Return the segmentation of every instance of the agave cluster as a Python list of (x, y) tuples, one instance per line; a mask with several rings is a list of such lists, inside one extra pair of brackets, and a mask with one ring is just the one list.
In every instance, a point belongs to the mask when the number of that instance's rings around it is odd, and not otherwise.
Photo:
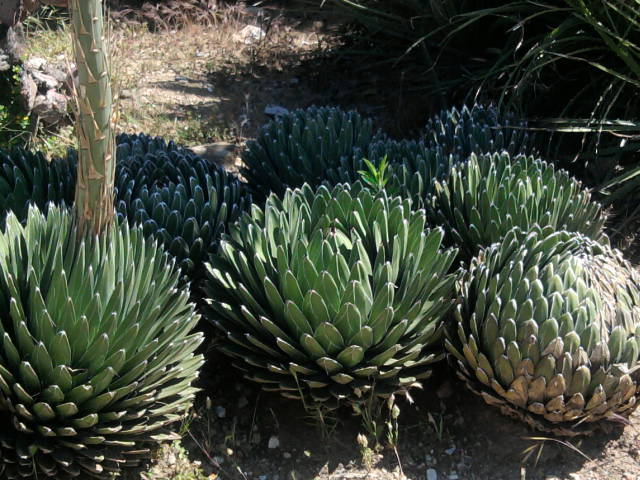
[(425, 230), (425, 212), (413, 210), (410, 201), (354, 186), (321, 187), (316, 191), (307, 184), (298, 190), (288, 190), (282, 198), (269, 196), (264, 211), (256, 207), (240, 219), (222, 243), (219, 256), (213, 259), (206, 290), (211, 307), (211, 317), (227, 337), (222, 350), (234, 358), (236, 366), (244, 371), (247, 378), (261, 383), (266, 390), (278, 391), (286, 396), (329, 405), (342, 401), (359, 403), (365, 394), (388, 395), (413, 385), (430, 374), (430, 364), (442, 358), (441, 340), (444, 316), (452, 305), (455, 277), (449, 273), (456, 251), (440, 249), (443, 233), (440, 229)]
[[(218, 241), (227, 224), (234, 221), (252, 202), (246, 187), (235, 177), (211, 162), (207, 161), (185, 148), (159, 138), (142, 134), (136, 135), (122, 134), (117, 137), (116, 192), (116, 209), (120, 220), (142, 225), (144, 233), (155, 238), (176, 258), (183, 273), (193, 280), (201, 278), (209, 255), (216, 250)], [(67, 157), (49, 161), (40, 153), (33, 153), (17, 148), (9, 152), (0, 152), (0, 213), (4, 217), (10, 210), (23, 222), (26, 218), (29, 205), (34, 204), (45, 212), (49, 203), (69, 206), (73, 204), (76, 178), (77, 159), (75, 151), (70, 151)]]
[(4, 227), (4, 221), (7, 214), (12, 211), (19, 219), (26, 219), (29, 205), (36, 205), (44, 212), (50, 202), (69, 205), (73, 204), (76, 176), (76, 163), (74, 159), (54, 159), (49, 162), (41, 152), (34, 153), (19, 147), (15, 147), (10, 150), (6, 151), (0, 149), (0, 227)]
[(33, 207), (24, 227), (13, 214), (8, 217), (6, 229), (0, 236), (0, 332), (3, 344), (0, 362), (0, 476), (11, 479), (42, 478), (102, 477), (139, 462), (157, 440), (164, 438), (166, 426), (179, 419), (192, 402), (195, 390), (192, 385), (203, 359), (193, 353), (202, 340), (201, 334), (190, 334), (198, 319), (186, 289), (177, 289), (178, 273), (167, 256), (137, 230), (124, 225), (97, 239), (89, 237), (79, 243), (71, 214), (52, 206), (46, 217)]
[(530, 156), (512, 156), (505, 152), (470, 157), (468, 161), (455, 165), (444, 180), (436, 181), (432, 203), (434, 220), (445, 228), (449, 242), (460, 248), (463, 259), (468, 262), (483, 246), (488, 246), (500, 240), (516, 226), (526, 233), (532, 226), (538, 226), (552, 232), (563, 230), (580, 233), (605, 243), (607, 239), (603, 231), (604, 218), (600, 206), (591, 200), (590, 195), (579, 182), (563, 171), (556, 170), (553, 165)]
[(328, 180), (334, 183), (357, 181), (357, 171), (363, 168), (361, 159), (352, 159), (353, 153), (356, 148), (364, 150), (373, 142), (382, 138), (381, 134), (375, 132), (371, 120), (363, 118), (354, 111), (347, 112), (331, 107), (312, 107), (305, 110), (298, 110), (283, 116), (269, 123), (262, 128), (254, 141), (248, 142), (247, 147), (242, 157), (246, 167), (242, 171), (257, 198), (264, 199), (271, 193), (283, 195), (286, 189), (299, 187), (306, 183), (316, 187)]
[(198, 280), (204, 276), (204, 265), (210, 255), (216, 251), (221, 234), (251, 203), (251, 197), (242, 183), (233, 175), (187, 150), (162, 140), (141, 135), (126, 137), (126, 141), (119, 140), (116, 173), (116, 208), (119, 218), (133, 224), (141, 225), (145, 234), (156, 238), (177, 261), (183, 273), (193, 280)]
[(445, 156), (453, 156), (457, 162), (465, 160), (473, 153), (477, 155), (505, 151), (513, 155), (534, 153), (533, 139), (528, 130), (526, 122), (517, 118), (512, 114), (503, 112), (495, 107), (476, 104), (470, 108), (465, 105), (460, 109), (454, 108), (443, 111), (429, 119), (426, 128), (425, 142), (429, 148), (439, 148)]
[(537, 429), (570, 436), (591, 432), (598, 421), (622, 421), (636, 408), (638, 387), (637, 368), (640, 351), (640, 326), (637, 321), (640, 303), (640, 284), (628, 265), (615, 252), (583, 237), (565, 232), (543, 235), (538, 228), (524, 236), (515, 230), (508, 233), (503, 241), (484, 250), (471, 264), (446, 346), (457, 360), (460, 375), (471, 389), (507, 414), (520, 418)]

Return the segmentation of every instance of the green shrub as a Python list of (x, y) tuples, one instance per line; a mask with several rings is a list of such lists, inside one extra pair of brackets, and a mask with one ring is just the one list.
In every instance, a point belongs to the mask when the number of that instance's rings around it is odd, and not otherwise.
[(380, 0), (306, 0), (310, 8), (335, 10), (361, 28), (353, 40), (357, 45), (348, 52), (354, 61), (367, 65), (376, 65), (402, 72), (403, 83), (411, 91), (421, 89), (432, 102), (439, 100), (446, 104), (479, 94), (511, 103), (529, 114), (546, 117), (566, 117), (590, 119), (634, 118), (638, 103), (637, 87), (640, 81), (640, 8), (636, 3), (623, 0), (554, 0), (547, 2), (524, 0), (501, 2), (495, 0), (434, 2), (422, 0), (400, 0), (391, 2)]
[(0, 71), (0, 91), (3, 92), (0, 102), (0, 145), (6, 148), (23, 143), (27, 138), (29, 134), (30, 119), (28, 113), (24, 111), (21, 98), (21, 78), (22, 68), (18, 65), (14, 65), (9, 69), (4, 71)]
[(592, 432), (595, 427), (609, 421), (624, 420), (637, 406), (637, 376), (632, 373), (637, 367), (640, 350), (640, 327), (636, 321), (640, 312), (640, 280), (632, 267), (619, 254), (589, 240), (566, 232), (543, 235), (539, 230), (523, 237), (522, 232), (510, 231), (502, 242), (485, 249), (472, 263), (463, 285), (461, 304), (455, 309), (455, 322), (448, 334), (447, 348), (457, 360), (460, 377), (488, 403), (540, 430), (571, 436)]
[(6, 230), (0, 234), (0, 330), (3, 338), (0, 356), (0, 474), (3, 478), (44, 478), (99, 477), (106, 478), (125, 467), (137, 465), (166, 434), (165, 427), (181, 418), (191, 404), (195, 391), (192, 385), (203, 359), (193, 353), (202, 340), (201, 334), (190, 334), (198, 319), (187, 290), (177, 289), (178, 273), (168, 256), (143, 236), (140, 230), (120, 226), (98, 239), (89, 238), (79, 243), (70, 212), (52, 207), (46, 217), (35, 208), (31, 209), (24, 227), (13, 214), (8, 217)]
[(434, 222), (443, 225), (450, 243), (459, 247), (464, 261), (469, 261), (480, 249), (500, 240), (514, 227), (519, 227), (526, 232), (536, 225), (549, 232), (560, 230), (582, 233), (597, 240), (608, 242), (603, 230), (604, 218), (599, 204), (592, 201), (589, 192), (583, 189), (581, 183), (546, 162), (525, 156), (510, 157), (507, 153), (477, 156), (472, 155), (468, 161), (453, 167), (448, 178), (436, 183), (432, 204)]
[(409, 200), (373, 193), (358, 186), (321, 187), (316, 191), (306, 184), (299, 190), (288, 190), (282, 199), (273, 195), (268, 198), (264, 211), (256, 207), (231, 228), (221, 245), (219, 256), (214, 258), (205, 290), (210, 305), (210, 319), (227, 335), (221, 350), (234, 359), (234, 365), (245, 372), (247, 378), (262, 384), (265, 390), (279, 391), (285, 396), (331, 406), (341, 402), (358, 402), (371, 393), (384, 396), (412, 386), (418, 381), (429, 376), (431, 364), (442, 358), (441, 339), (444, 317), (452, 304), (455, 277), (449, 273), (456, 251), (439, 249), (444, 233), (439, 229), (425, 231), (425, 211), (414, 211)]
[(256, 199), (264, 200), (271, 192), (282, 196), (286, 189), (299, 187), (306, 183), (317, 187), (327, 180), (333, 184), (355, 181), (358, 177), (357, 171), (363, 168), (362, 160), (352, 158), (355, 147), (365, 151), (369, 144), (383, 137), (379, 133), (375, 133), (371, 120), (363, 118), (355, 112), (345, 112), (337, 108), (329, 107), (312, 107), (305, 110), (298, 110), (268, 123), (262, 127), (255, 140), (248, 142), (247, 147), (242, 156), (245, 166), (242, 173), (253, 190)]

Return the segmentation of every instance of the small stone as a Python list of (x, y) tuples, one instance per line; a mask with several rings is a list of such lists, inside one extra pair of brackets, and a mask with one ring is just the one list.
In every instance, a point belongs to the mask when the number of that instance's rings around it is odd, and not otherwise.
[(287, 452), (284, 452), (283, 455), (284, 458), (287, 459), (291, 459), (292, 456), (291, 453)]
[(431, 468), (429, 469), (427, 469), (426, 476), (426, 480), (437, 480), (438, 476), (436, 470)]
[(456, 447), (452, 447), (450, 448), (449, 448), (444, 451), (447, 455), (451, 455), (456, 451)]
[(25, 71), (21, 76), (21, 96), (23, 100), (24, 106), (26, 111), (30, 111), (34, 108), (35, 101), (37, 94), (37, 86), (35, 82), (31, 76)]
[(568, 475), (570, 480), (581, 480), (581, 476), (579, 474), (575, 473), (571, 473)]
[(277, 117), (284, 116), (289, 114), (289, 110), (283, 107), (272, 105), (270, 105), (266, 107), (264, 111), (265, 115), (270, 116)]
[(134, 94), (133, 90), (129, 89), (121, 89), (119, 93), (119, 98), (124, 99), (126, 99), (133, 98)]
[(270, 449), (274, 449), (279, 448), (280, 444), (279, 438), (277, 436), (273, 435), (269, 438), (268, 444), (268, 448)]
[(246, 397), (244, 396), (243, 396), (238, 399), (238, 408), (243, 408), (247, 406), (248, 405), (248, 401)]
[(58, 83), (59, 84), (63, 84), (65, 81), (67, 75), (66, 71), (64, 71), (51, 65), (47, 65), (43, 70), (46, 74), (54, 78), (55, 78)]
[(215, 410), (216, 415), (220, 418), (225, 418), (226, 416), (226, 410), (224, 407), (220, 406), (216, 406), (214, 410)]
[(206, 160), (211, 161), (224, 168), (229, 168), (235, 164), (236, 145), (228, 142), (218, 142), (216, 143), (206, 144), (190, 147), (192, 152)]
[(259, 27), (251, 25), (248, 25), (240, 31), (235, 33), (232, 37), (233, 41), (250, 45), (262, 41), (266, 36), (266, 32)]
[(459, 478), (458, 474), (455, 472), (453, 472), (449, 474), (448, 477), (449, 480), (458, 480)]
[(56, 88), (59, 84), (58, 80), (54, 77), (43, 72), (38, 71), (33, 71), (29, 72), (34, 79), (38, 85), (43, 85), (47, 89), (52, 89)]
[(261, 475), (257, 478), (259, 478), (259, 480), (267, 480), (268, 478), (268, 476), (266, 475)]
[(44, 58), (38, 57), (31, 57), (25, 61), (24, 65), (26, 69), (33, 70), (38, 70), (42, 69), (47, 62)]
[(44, 95), (36, 95), (32, 112), (40, 118), (44, 122), (48, 124), (54, 124), (59, 122), (67, 112), (67, 104), (68, 100), (66, 96), (52, 89), (51, 89)]

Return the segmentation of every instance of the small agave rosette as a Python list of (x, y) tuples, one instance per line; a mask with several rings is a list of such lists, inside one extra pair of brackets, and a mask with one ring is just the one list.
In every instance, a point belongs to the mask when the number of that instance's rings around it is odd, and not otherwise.
[(31, 209), (25, 227), (12, 215), (8, 216), (6, 229), (0, 236), (0, 478), (110, 478), (124, 467), (138, 466), (160, 440), (175, 437), (164, 427), (182, 419), (192, 403), (196, 390), (193, 386), (203, 357), (193, 354), (202, 341), (202, 334), (191, 332), (198, 320), (187, 290), (177, 289), (178, 273), (165, 253), (144, 237), (141, 231), (124, 226), (116, 227), (99, 239), (79, 241), (71, 213), (50, 206), (46, 219), (37, 209)]
[(132, 181), (130, 185), (137, 190), (135, 195), (127, 194), (117, 202), (116, 211), (120, 220), (126, 220), (132, 225), (140, 225), (146, 235), (155, 238), (175, 259), (183, 274), (193, 281), (200, 281), (205, 275), (204, 264), (217, 249), (220, 238), (227, 226), (238, 218), (251, 205), (251, 197), (247, 190), (238, 179), (224, 171), (219, 171), (200, 179), (191, 176), (183, 183), (175, 184), (170, 182), (165, 185), (143, 185), (139, 187)]
[(604, 218), (600, 205), (592, 201), (588, 191), (565, 171), (555, 169), (553, 165), (533, 157), (520, 155), (513, 157), (505, 152), (477, 156), (472, 154), (468, 160), (453, 167), (449, 176), (443, 180), (436, 182), (432, 202), (434, 221), (442, 225), (446, 232), (448, 242), (460, 248), (462, 259), (467, 263), (478, 253), (479, 249), (500, 241), (508, 232), (517, 227), (526, 232), (536, 225), (548, 232), (563, 230), (579, 233), (604, 243), (609, 242), (603, 231)]
[(227, 337), (220, 349), (234, 359), (234, 365), (245, 372), (246, 378), (261, 383), (265, 390), (281, 392), (285, 396), (332, 406), (340, 402), (359, 402), (370, 392), (383, 396), (405, 390), (430, 375), (432, 363), (444, 357), (442, 347), (443, 319), (452, 304), (455, 277), (449, 273), (456, 251), (440, 249), (443, 233), (440, 229), (425, 230), (425, 211), (413, 211), (409, 200), (374, 193), (356, 186), (321, 187), (316, 191), (306, 184), (302, 189), (287, 192), (282, 200), (273, 195), (268, 200), (264, 211), (254, 206), (251, 214), (243, 216), (223, 242), (218, 257), (214, 258), (205, 290), (211, 306), (210, 317)]
[[(455, 311), (455, 320), (448, 333), (447, 348), (457, 361), (459, 375), (473, 391), (481, 395), (487, 403), (498, 406), (505, 413), (523, 420), (534, 428), (567, 436), (589, 433), (598, 425), (605, 426), (606, 420), (623, 422), (637, 406), (637, 365), (640, 349), (640, 329), (637, 305), (638, 294), (637, 285), (630, 280), (632, 274), (610, 249), (596, 244), (583, 237), (565, 232), (544, 236), (539, 229), (523, 237), (522, 232), (510, 231), (502, 242), (485, 249), (472, 263), (462, 289), (462, 301)], [(618, 283), (619, 288), (598, 286), (604, 278), (594, 274), (594, 264), (599, 268), (606, 263), (618, 274), (605, 280)]]
[(263, 126), (258, 133), (255, 140), (248, 142), (242, 157), (245, 166), (242, 172), (257, 199), (263, 202), (272, 192), (282, 196), (287, 188), (297, 188), (307, 183), (315, 187), (327, 182), (333, 184), (356, 181), (359, 177), (358, 170), (365, 168), (361, 158), (351, 158), (355, 148), (365, 152), (370, 143), (382, 139), (383, 135), (375, 132), (372, 121), (361, 116), (355, 111), (346, 111), (333, 107), (313, 107), (297, 110), (279, 117)]
[(425, 142), (430, 149), (439, 149), (446, 156), (452, 156), (456, 162), (465, 161), (472, 153), (478, 155), (486, 153), (505, 151), (512, 155), (533, 153), (533, 139), (528, 130), (526, 122), (518, 119), (511, 113), (501, 111), (495, 107), (476, 104), (470, 108), (466, 105), (461, 108), (452, 108), (448, 110), (443, 110), (428, 120), (426, 128)]
[(56, 158), (48, 160), (42, 152), (32, 152), (19, 147), (15, 147), (9, 150), (0, 149), (0, 227), (4, 228), (5, 216), (12, 211), (21, 222), (26, 221), (30, 205), (35, 205), (44, 211), (50, 203), (57, 205), (72, 205), (74, 198), (77, 166), (74, 158)]

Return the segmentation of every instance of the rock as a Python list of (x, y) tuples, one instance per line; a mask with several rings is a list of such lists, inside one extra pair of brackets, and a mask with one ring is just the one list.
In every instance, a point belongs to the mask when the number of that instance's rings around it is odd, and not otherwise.
[(264, 111), (265, 115), (270, 116), (277, 117), (287, 115), (289, 114), (289, 110), (283, 107), (272, 105), (270, 105), (266, 107)]
[(67, 72), (62, 69), (49, 65), (45, 65), (44, 72), (50, 76), (56, 79), (56, 80), (63, 88), (67, 77)]
[(31, 57), (25, 61), (24, 64), (25, 69), (32, 70), (40, 70), (45, 66), (47, 62), (44, 58), (38, 57)]
[(59, 86), (60, 82), (54, 77), (43, 72), (34, 70), (30, 72), (30, 74), (38, 85), (39, 87), (43, 86), (47, 89), (53, 89)]
[(437, 480), (438, 476), (436, 470), (431, 468), (428, 468), (426, 472), (426, 480)]
[(133, 90), (129, 89), (123, 89), (119, 91), (118, 97), (121, 99), (126, 99), (133, 98), (134, 94)]
[(20, 92), (25, 110), (29, 112), (33, 109), (38, 91), (37, 85), (31, 76), (24, 70), (21, 75), (21, 90)]
[(66, 115), (68, 100), (66, 96), (52, 89), (47, 91), (46, 95), (37, 95), (31, 112), (38, 116), (40, 120), (48, 124), (54, 124), (59, 122)]
[(449, 474), (448, 477), (449, 480), (458, 480), (459, 478), (458, 474), (455, 472), (453, 472)]
[(254, 44), (263, 40), (266, 36), (266, 32), (259, 27), (251, 25), (248, 25), (240, 31), (235, 33), (232, 37), (233, 41), (249, 45)]
[(219, 418), (225, 418), (226, 416), (226, 410), (224, 407), (220, 406), (216, 406), (214, 410), (215, 410), (216, 414)]
[(227, 169), (234, 167), (236, 155), (236, 145), (226, 142), (218, 142), (216, 143), (206, 144), (190, 147), (190, 150), (197, 155), (207, 160), (215, 163), (221, 167)]
[(2, 72), (10, 69), (11, 67), (9, 55), (8, 55), (0, 50), (0, 72)]
[(287, 452), (284, 452), (283, 455), (284, 458), (287, 459), (291, 459), (292, 456), (291, 453)]
[(273, 435), (269, 438), (268, 444), (268, 448), (270, 449), (274, 449), (279, 448), (280, 444), (279, 438), (277, 436)]
[(446, 455), (451, 455), (456, 451), (456, 447), (452, 447), (450, 448), (449, 448), (444, 451)]
[(571, 473), (568, 475), (570, 480), (581, 480), (581, 476), (579, 474), (575, 473)]
[(238, 408), (240, 408), (240, 409), (245, 407), (248, 405), (248, 401), (246, 397), (245, 396), (241, 396), (238, 400)]

